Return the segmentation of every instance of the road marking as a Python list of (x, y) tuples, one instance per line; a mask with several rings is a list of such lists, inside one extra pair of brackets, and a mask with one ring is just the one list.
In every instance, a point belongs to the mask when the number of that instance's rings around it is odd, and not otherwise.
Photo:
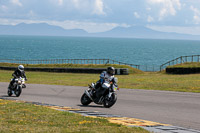
[(163, 124), (156, 122), (149, 121), (140, 119), (132, 118), (124, 117), (118, 118), (120, 117), (112, 117), (107, 119), (112, 123), (120, 124), (128, 126), (144, 126), (148, 127), (159, 126), (172, 126), (168, 124)]
[[(144, 126), (148, 127), (161, 126), (172, 126), (168, 124), (164, 124), (150, 121), (140, 119), (124, 117), (103, 117), (104, 118), (106, 118), (109, 122), (117, 124), (121, 124), (127, 126)], [(86, 113), (84, 114), (90, 115), (87, 117), (99, 118), (103, 116), (101, 115), (105, 115), (107, 114), (102, 114), (97, 111), (88, 112), (80, 109), (77, 109), (69, 107), (52, 106), (46, 106), (47, 108), (63, 111), (68, 111), (81, 114)], [(91, 115), (93, 116), (90, 116)]]

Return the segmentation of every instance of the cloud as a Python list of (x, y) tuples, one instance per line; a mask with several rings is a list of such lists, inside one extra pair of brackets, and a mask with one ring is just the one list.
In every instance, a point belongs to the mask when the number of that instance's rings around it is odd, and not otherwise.
[(105, 15), (106, 14), (103, 10), (104, 5), (102, 0), (95, 0), (94, 7), (93, 14), (101, 15)]
[(177, 10), (181, 10), (182, 4), (181, 6), (180, 0), (147, 0), (148, 3), (150, 3), (150, 5), (156, 5), (160, 8), (158, 8), (159, 10), (159, 20), (163, 20), (164, 17), (165, 19), (165, 17), (170, 15), (175, 16), (177, 12)]
[(154, 20), (154, 18), (150, 16), (148, 16), (147, 21), (148, 22), (153, 22)]
[[(62, 8), (60, 9), (54, 9), (57, 10), (61, 10), (67, 13), (67, 12), (74, 13), (84, 14), (91, 15), (105, 15), (106, 13), (104, 11), (104, 4), (103, 0), (59, 0), (57, 1), (58, 5), (62, 6)], [(50, 0), (53, 1), (52, 3), (54, 2), (55, 4), (55, 0)]]
[(32, 10), (31, 10), (27, 13), (27, 17), (30, 19), (37, 19), (37, 14)]
[(195, 24), (199, 24), (200, 22), (200, 10), (192, 6), (190, 6), (190, 8), (194, 13), (193, 19)]
[(1, 5), (0, 7), (0, 11), (1, 9), (4, 13), (5, 12), (8, 10), (8, 7), (4, 5)]
[(72, 2), (73, 2), (75, 7), (78, 8), (79, 8), (79, 4), (80, 6), (79, 1), (80, 0), (72, 0)]
[(22, 3), (18, 0), (11, 0), (11, 4), (12, 3), (16, 5), (21, 7), (22, 5)]
[(63, 5), (63, 0), (58, 0), (58, 5), (62, 5), (61, 6)]
[(19, 20), (21, 19), (25, 22), (43, 22), (54, 23), (66, 28), (83, 28), (90, 32), (95, 32), (95, 27), (97, 31), (101, 31), (118, 25), (122, 26), (122, 24), (133, 25), (146, 25), (150, 24), (162, 26), (197, 26), (197, 24), (200, 24), (200, 0), (116, 0), (53, 0), (0, 0), (0, 19), (8, 19), (8, 21), (5, 20), (0, 22), (0, 24), (13, 24), (17, 22), (23, 22)]
[(134, 12), (134, 16), (137, 18), (140, 18), (140, 15), (136, 12)]

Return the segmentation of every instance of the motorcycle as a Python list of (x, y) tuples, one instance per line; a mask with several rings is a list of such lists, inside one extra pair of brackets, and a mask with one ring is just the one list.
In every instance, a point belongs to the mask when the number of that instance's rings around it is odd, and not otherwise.
[[(20, 78), (16, 78), (14, 83), (12, 84), (14, 85), (9, 85), (8, 88), (8, 93), (7, 91), (8, 95), (8, 96), (12, 96), (14, 94), (17, 96), (15, 97), (19, 97), (22, 91), (22, 88), (26, 88), (25, 82), (25, 78), (19, 77)], [(11, 81), (13, 80), (12, 78)]]
[(102, 103), (105, 108), (109, 108), (114, 105), (117, 100), (117, 97), (116, 90), (119, 90), (117, 83), (118, 82), (117, 78), (113, 78), (113, 80), (109, 83), (105, 83), (101, 86), (106, 89), (102, 91), (100, 95), (101, 96), (98, 96), (100, 92), (101, 87), (97, 88), (96, 87), (97, 84), (93, 83), (90, 85), (89, 86), (88, 90), (85, 90), (84, 94), (82, 95), (81, 100), (82, 105), (88, 105), (92, 102), (96, 103), (97, 104), (102, 105)]

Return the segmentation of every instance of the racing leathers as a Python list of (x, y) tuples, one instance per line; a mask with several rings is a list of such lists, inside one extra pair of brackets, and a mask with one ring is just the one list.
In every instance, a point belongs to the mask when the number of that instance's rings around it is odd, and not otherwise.
[(17, 71), (16, 69), (12, 75), (14, 77), (10, 83), (9, 89), (11, 87), (15, 81), (15, 79), (19, 78), (20, 77), (25, 78), (26, 81), (27, 79), (25, 73), (25, 71), (20, 71), (18, 68)]
[(103, 71), (100, 75), (100, 80), (98, 81), (97, 82), (95, 87), (96, 91), (96, 96), (99, 97), (103, 95), (106, 90), (107, 89), (106, 84), (108, 84), (113, 80), (114, 76), (114, 75), (109, 74), (107, 71)]

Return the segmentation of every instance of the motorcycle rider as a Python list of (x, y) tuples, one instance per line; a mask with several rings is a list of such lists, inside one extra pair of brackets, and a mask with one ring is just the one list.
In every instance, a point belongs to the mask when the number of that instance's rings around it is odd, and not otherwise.
[[(14, 82), (16, 81), (14, 80), (20, 77), (25, 78), (26, 82), (27, 81), (26, 74), (25, 76), (24, 66), (23, 65), (19, 65), (17, 69), (17, 71), (16, 69), (12, 75), (14, 77), (10, 83), (8, 88), (11, 89), (11, 87), (12, 87)], [(25, 85), (24, 88), (26, 87)]]
[(101, 80), (97, 81), (95, 88), (96, 94), (97, 97), (101, 97), (103, 95), (107, 88), (106, 86), (106, 82), (108, 84), (113, 80), (115, 72), (115, 68), (113, 67), (109, 67), (108, 66), (107, 71), (103, 71), (100, 75), (100, 79)]

